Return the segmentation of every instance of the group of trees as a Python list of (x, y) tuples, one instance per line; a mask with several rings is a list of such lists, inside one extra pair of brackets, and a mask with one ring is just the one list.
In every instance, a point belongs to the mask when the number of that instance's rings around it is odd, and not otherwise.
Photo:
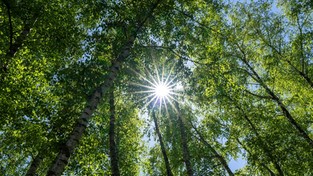
[[(313, 23), (313, 3), (308, 0), (268, 0), (252, 2), (238, 2), (195, 0), (146, 0), (138, 1), (130, 0), (118, 1), (86, 0), (50, 1), (34, 0), (30, 2), (18, 0), (1, 0), (0, 8), (0, 175), (190, 175), (313, 175), (313, 168)], [(182, 87), (172, 101), (166, 101), (167, 106), (160, 108), (158, 101), (153, 107), (145, 93), (146, 87), (140, 85), (157, 74), (154, 69), (169, 70), (168, 76)], [(248, 163), (236, 171), (231, 169), (228, 161), (241, 157)]]

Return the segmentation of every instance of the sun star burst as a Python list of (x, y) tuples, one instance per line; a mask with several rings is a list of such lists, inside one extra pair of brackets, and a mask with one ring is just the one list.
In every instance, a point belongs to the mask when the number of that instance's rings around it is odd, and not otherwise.
[(164, 98), (169, 95), (171, 90), (170, 89), (165, 83), (161, 82), (159, 84), (158, 83), (154, 89), (154, 92), (157, 97), (158, 95), (158, 98)]
[(155, 68), (152, 73), (147, 70), (146, 68), (145, 72), (146, 72), (145, 76), (137, 72), (135, 72), (139, 77), (141, 79), (140, 83), (131, 83), (134, 85), (144, 88), (145, 90), (134, 92), (137, 93), (142, 94), (145, 96), (141, 99), (146, 102), (144, 106), (146, 107), (149, 106), (153, 108), (157, 105), (161, 111), (162, 105), (167, 111), (167, 104), (169, 104), (174, 107), (173, 102), (173, 101), (177, 101), (175, 97), (180, 95), (180, 94), (176, 92), (177, 83), (176, 76), (172, 75), (173, 70), (174, 66), (170, 69), (169, 73), (165, 73), (164, 68), (163, 66), (162, 71), (160, 74), (158, 69), (155, 65)]

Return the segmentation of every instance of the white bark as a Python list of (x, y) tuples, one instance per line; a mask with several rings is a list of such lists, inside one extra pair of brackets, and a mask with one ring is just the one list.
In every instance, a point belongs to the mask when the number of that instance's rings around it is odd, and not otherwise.
[(86, 106), (78, 121), (75, 126), (73, 131), (66, 143), (61, 147), (59, 152), (53, 163), (49, 169), (47, 176), (60, 176), (64, 170), (65, 167), (68, 163), (70, 157), (74, 150), (78, 144), (86, 128), (90, 118), (91, 118), (98, 105), (102, 99), (103, 95), (112, 87), (113, 83), (117, 76), (122, 62), (123, 62), (129, 57), (131, 49), (132, 48), (137, 35), (140, 31), (147, 20), (152, 14), (154, 10), (160, 2), (159, 0), (155, 3), (153, 3), (147, 16), (141, 21), (138, 24), (136, 31), (130, 36), (128, 41), (121, 50), (121, 54), (117, 58), (116, 60), (112, 62), (112, 66), (110, 68), (109, 73), (105, 80), (103, 84), (95, 90), (91, 97), (88, 101)]

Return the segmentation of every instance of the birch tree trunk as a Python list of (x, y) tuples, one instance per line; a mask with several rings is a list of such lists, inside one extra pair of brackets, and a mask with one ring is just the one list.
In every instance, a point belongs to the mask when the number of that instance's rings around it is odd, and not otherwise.
[(166, 168), (167, 174), (169, 176), (173, 176), (173, 174), (171, 170), (170, 165), (166, 151), (163, 141), (162, 136), (160, 132), (157, 120), (155, 113), (154, 109), (153, 111), (152, 109), (152, 117), (154, 121), (156, 132), (158, 136), (161, 148), (161, 149), (163, 156)]
[(36, 172), (41, 163), (43, 159), (43, 152), (41, 151), (34, 157), (36, 158), (33, 158), (32, 162), (25, 176), (35, 176), (36, 174)]
[(67, 165), (70, 157), (74, 150), (78, 144), (88, 124), (89, 120), (92, 116), (101, 100), (102, 100), (103, 94), (107, 92), (112, 86), (113, 82), (116, 78), (122, 62), (126, 60), (126, 58), (130, 55), (131, 49), (133, 45), (137, 35), (142, 28), (144, 24), (151, 15), (160, 2), (160, 0), (156, 1), (158, 2), (152, 4), (149, 12), (143, 20), (139, 22), (136, 30), (129, 38), (128, 42), (122, 47), (121, 52), (118, 56), (116, 60), (112, 61), (111, 68), (110, 66), (109, 72), (105, 79), (103, 84), (100, 85), (93, 93), (87, 101), (86, 106), (76, 124), (73, 130), (68, 139), (64, 145), (60, 147), (60, 150), (54, 161), (48, 171), (47, 176), (60, 176), (64, 170), (66, 165)]
[(175, 102), (176, 107), (178, 115), (178, 122), (180, 130), (181, 139), (181, 143), (183, 152), (183, 159), (186, 167), (187, 175), (189, 176), (194, 176), (192, 166), (190, 160), (190, 155), (188, 147), (187, 139), (187, 135), (186, 131), (181, 115), (179, 106), (177, 102)]
[(110, 159), (112, 176), (120, 176), (120, 174), (118, 164), (118, 157), (117, 148), (115, 140), (115, 103), (114, 98), (115, 100), (114, 93), (114, 86), (112, 86), (112, 89), (110, 93), (109, 106), (110, 104), (110, 117), (109, 136), (109, 145), (110, 153), (109, 151), (110, 157)]

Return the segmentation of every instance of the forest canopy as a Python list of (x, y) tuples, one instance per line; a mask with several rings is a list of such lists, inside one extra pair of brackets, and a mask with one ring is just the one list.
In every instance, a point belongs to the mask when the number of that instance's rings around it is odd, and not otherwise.
[(151, 175), (186, 175), (190, 176), (221, 175), (268, 175), (272, 176), (295, 175), (313, 175), (313, 2), (309, 0), (269, 0), (255, 1), (189, 0), (86, 0), (48, 1), (2, 0), (0, 4), (0, 175), (46, 175), (50, 176), (69, 175), (110, 175), (114, 176)]

